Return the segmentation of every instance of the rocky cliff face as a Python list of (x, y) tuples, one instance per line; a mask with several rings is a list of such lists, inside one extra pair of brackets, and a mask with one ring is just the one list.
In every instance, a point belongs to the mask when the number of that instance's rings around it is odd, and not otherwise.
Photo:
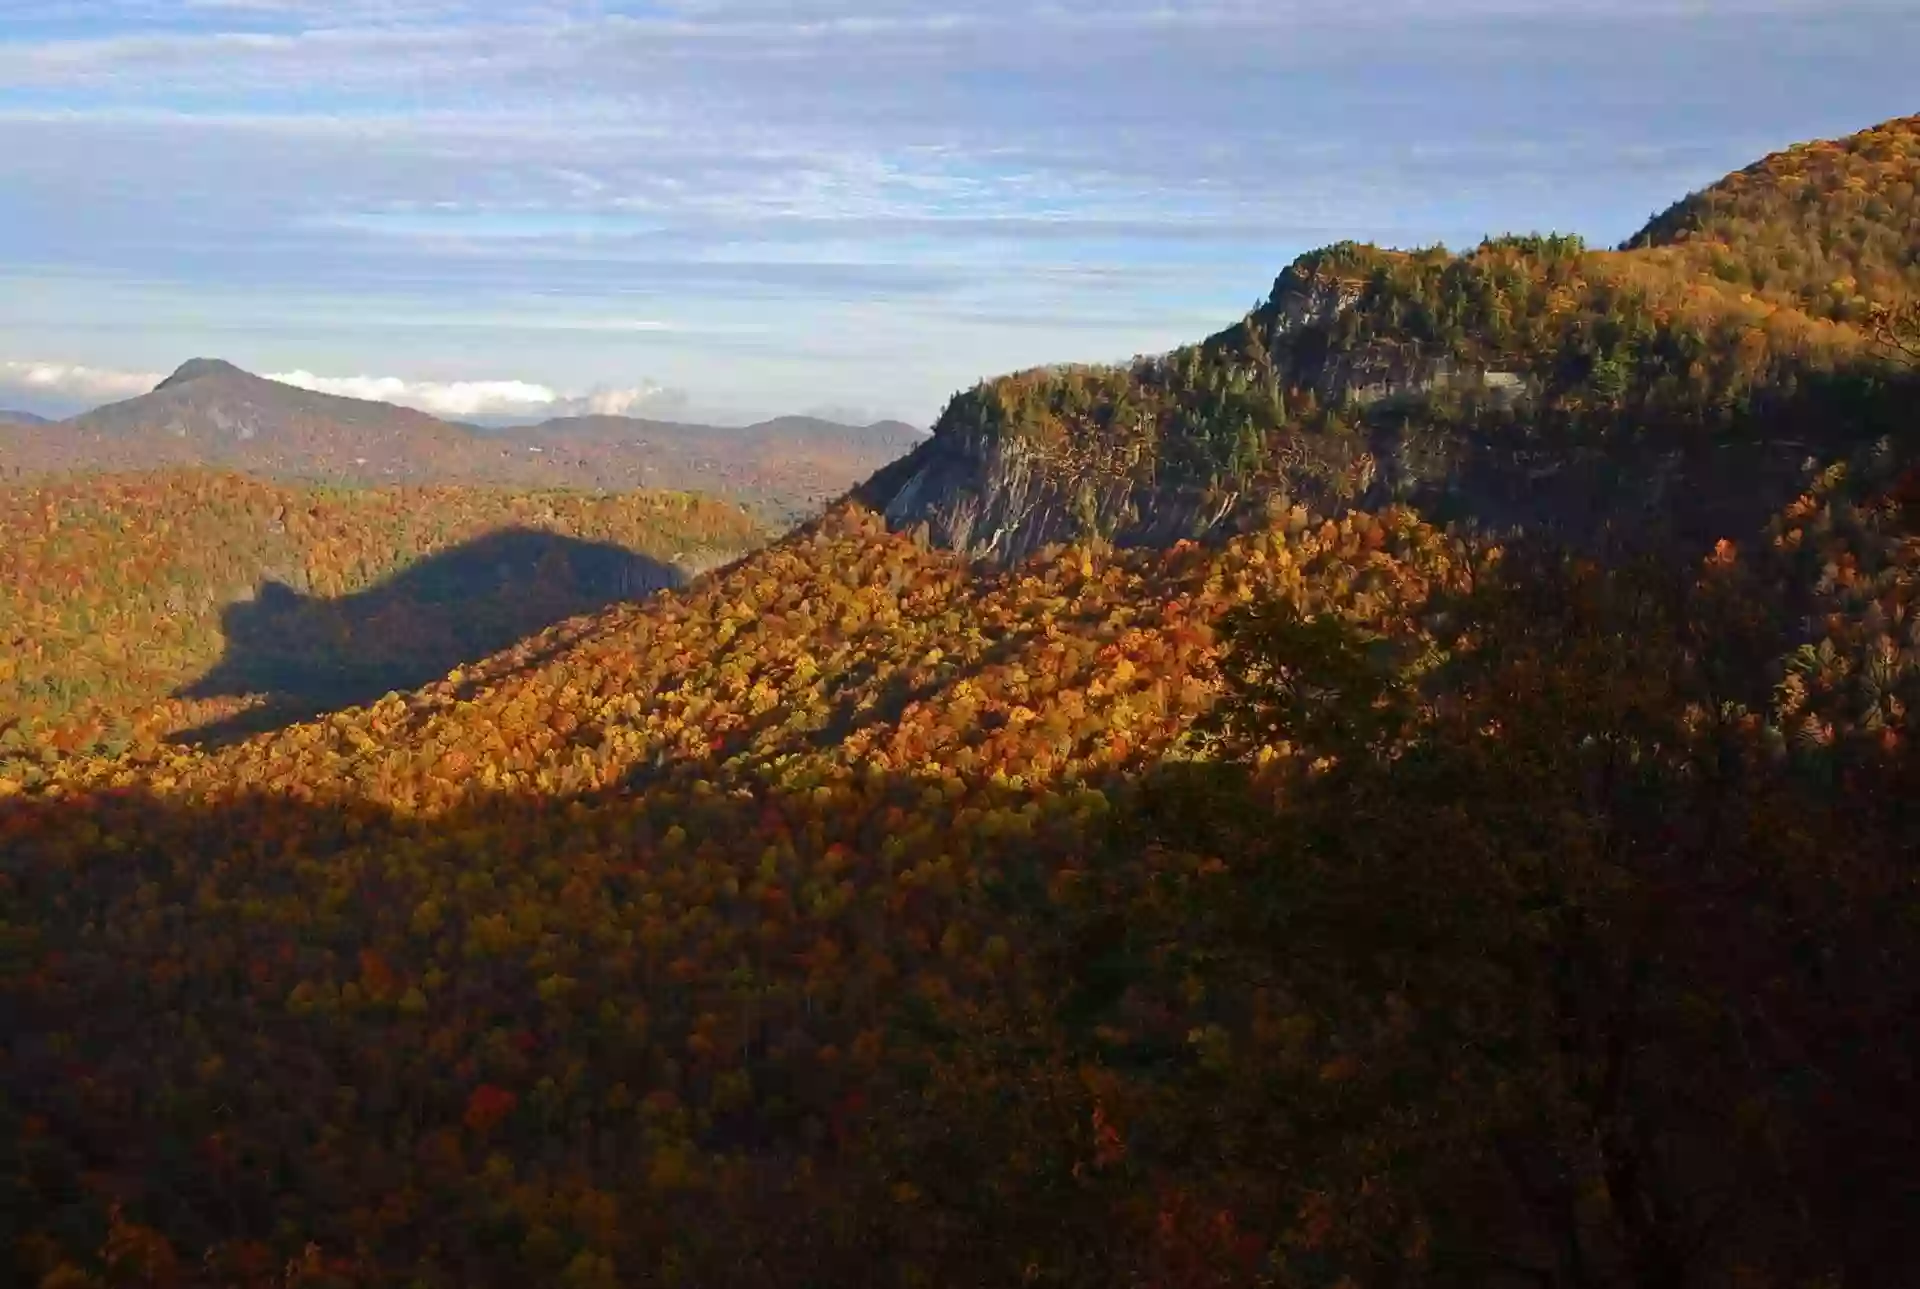
[(1414, 402), (1443, 390), (1477, 395), (1495, 409), (1512, 410), (1521, 407), (1537, 393), (1537, 384), (1521, 371), (1463, 366), (1446, 355), (1410, 341), (1374, 340), (1362, 345), (1342, 345), (1332, 338), (1337, 325), (1363, 298), (1360, 284), (1296, 265), (1279, 275), (1266, 310), (1274, 361), (1295, 387), (1312, 389), (1324, 404), (1368, 408), (1383, 404)]
[(1399, 502), (1418, 506), (1436, 520), (1463, 521), (1487, 533), (1545, 532), (1583, 547), (1609, 541), (1678, 543), (1695, 548), (1724, 536), (1750, 534), (1806, 484), (1813, 459), (1797, 441), (1726, 444), (1622, 456), (1593, 449), (1526, 449), (1457, 439), (1420, 445), (1392, 433), (1374, 436), (1370, 468), (1362, 463), (1340, 487), (1317, 477), (1280, 477), (1247, 490), (1154, 486), (1118, 478), (1069, 494), (1019, 441), (932, 441), (868, 485), (862, 495), (896, 531), (919, 531), (934, 545), (997, 563), (1016, 563), (1050, 545), (1101, 536), (1121, 546), (1168, 546), (1179, 540), (1223, 537), (1266, 522), (1296, 503), (1321, 512)]
[(1033, 446), (1006, 436), (951, 434), (932, 439), (869, 486), (869, 498), (896, 530), (923, 527), (927, 539), (936, 545), (995, 562), (1017, 562), (1051, 544), (1100, 535), (1122, 544), (1169, 545), (1182, 538), (1201, 538), (1216, 532), (1242, 509), (1239, 493), (1146, 486), (1127, 478), (1072, 481), (1061, 478)]
[[(1052, 544), (1098, 536), (1122, 545), (1159, 545), (1231, 534), (1298, 503), (1316, 509), (1416, 498), (1429, 500), (1459, 482), (1459, 445), (1404, 445), (1397, 434), (1316, 446), (1311, 454), (1284, 452), (1255, 487), (1208, 487), (1123, 476), (1062, 473), (1044, 451), (1019, 436), (943, 423), (916, 451), (874, 477), (858, 494), (898, 530), (922, 530), (928, 541), (978, 559), (1014, 563)], [(1417, 401), (1442, 389), (1479, 391), (1497, 406), (1510, 408), (1526, 398), (1531, 386), (1518, 373), (1467, 370), (1408, 345), (1376, 345), (1362, 351), (1334, 352), (1318, 341), (1359, 298), (1359, 289), (1324, 276), (1303, 277), (1288, 270), (1275, 287), (1270, 328), (1275, 361), (1296, 387), (1312, 389), (1327, 404), (1362, 408)]]
[[(1015, 562), (1051, 544), (1098, 536), (1122, 545), (1161, 545), (1230, 534), (1297, 503), (1322, 512), (1399, 501), (1418, 506), (1436, 519), (1463, 520), (1490, 532), (1543, 531), (1576, 545), (1649, 542), (1697, 545), (1752, 532), (1806, 484), (1811, 457), (1830, 457), (1834, 447), (1790, 432), (1743, 439), (1657, 434), (1600, 445), (1533, 433), (1530, 412), (1543, 390), (1530, 372), (1466, 364), (1432, 346), (1393, 337), (1354, 343), (1340, 323), (1364, 296), (1360, 285), (1323, 272), (1287, 270), (1260, 315), (1206, 342), (1229, 365), (1258, 333), (1285, 388), (1340, 410), (1357, 434), (1268, 436), (1269, 466), (1237, 487), (1169, 483), (1157, 470), (1106, 476), (1065, 469), (1021, 434), (997, 430), (992, 416), (943, 417), (931, 440), (872, 480), (859, 495), (899, 530), (923, 530), (928, 541), (984, 560)], [(1432, 415), (1437, 401), (1446, 401), (1457, 414)]]

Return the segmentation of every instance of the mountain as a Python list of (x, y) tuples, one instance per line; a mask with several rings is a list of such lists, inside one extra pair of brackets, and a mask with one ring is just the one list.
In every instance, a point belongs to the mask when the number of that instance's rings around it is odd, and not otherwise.
[[(448, 515), (412, 489), (293, 490), (221, 474), (70, 481), (0, 497), (0, 603), (15, 605), (0, 659), (15, 704), (67, 704), (71, 715), (0, 731), (0, 1281), (43, 1286), (738, 1286), (1351, 1286), (1693, 1289), (1920, 1284), (1920, 1026), (1920, 743), (1920, 311), (1877, 294), (1863, 326), (1704, 273), (1679, 241), (1609, 252), (1546, 237), (1493, 239), (1465, 255), (1337, 245), (1295, 261), (1259, 310), (1199, 345), (1117, 367), (1034, 368), (957, 395), (931, 438), (818, 519), (643, 600), (621, 592), (682, 549), (691, 500), (473, 491)], [(264, 688), (306, 708), (182, 745), (169, 722), (126, 716), (106, 678), (164, 671), (180, 704)], [(524, 628), (531, 633), (411, 688), (375, 693)]]
[(49, 419), (24, 411), (0, 409), (0, 423), (10, 422), (15, 424), (32, 425), (47, 424)]
[(708, 488), (759, 496), (767, 491), (763, 480), (778, 479), (787, 496), (773, 505), (788, 522), (817, 509), (875, 468), (906, 453), (927, 438), (923, 432), (895, 421), (854, 427), (809, 417), (787, 416), (739, 427), (721, 427), (601, 415), (563, 418), (493, 432), (492, 437), (562, 455), (563, 459), (591, 460), (599, 471), (639, 468), (650, 485), (681, 489)]
[(151, 392), (52, 425), (0, 425), (0, 463), (18, 477), (82, 470), (200, 466), (240, 470), (271, 478), (359, 483), (448, 482), (618, 490), (640, 486), (729, 492), (788, 519), (811, 511), (917, 441), (911, 432), (889, 427), (844, 427), (792, 417), (740, 430), (606, 418), (583, 418), (491, 433), (390, 404), (312, 392), (255, 376), (219, 359), (186, 362)]
[(358, 480), (418, 481), (439, 472), (470, 474), (483, 460), (474, 436), (427, 414), (389, 404), (312, 392), (258, 377), (222, 360), (193, 358), (145, 395), (98, 408), (26, 438), (26, 448), (10, 444), (9, 459), (26, 469), (111, 467), (125, 469), (196, 465), (245, 470), (270, 477), (323, 477)]
[(876, 475), (858, 493), (903, 528), (925, 524), (932, 541), (980, 556), (1013, 561), (1052, 542), (1086, 537), (1155, 544), (1258, 525), (1271, 506), (1403, 500), (1498, 531), (1525, 525), (1589, 544), (1613, 540), (1693, 542), (1757, 526), (1801, 488), (1807, 457), (1827, 458), (1902, 427), (1907, 413), (1878, 378), (1886, 359), (1864, 325), (1875, 306), (1920, 296), (1920, 209), (1914, 117), (1836, 143), (1792, 149), (1679, 204), (1620, 251), (1595, 251), (1572, 237), (1499, 237), (1463, 254), (1342, 244), (1304, 255), (1279, 275), (1266, 302), (1237, 324), (1196, 345), (1124, 365), (1035, 369), (983, 383), (951, 400), (926, 443)]

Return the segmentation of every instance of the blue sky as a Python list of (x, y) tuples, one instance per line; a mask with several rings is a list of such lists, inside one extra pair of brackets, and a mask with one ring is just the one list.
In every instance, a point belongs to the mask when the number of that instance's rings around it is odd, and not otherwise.
[(52, 412), (134, 393), (192, 355), (455, 413), (609, 410), (731, 420), (803, 410), (929, 423), (951, 393), (984, 375), (1043, 362), (1115, 359), (1192, 340), (1238, 317), (1297, 253), (1346, 236), (1392, 244), (1470, 244), (1486, 233), (1554, 229), (1615, 243), (1670, 201), (1773, 149), (1920, 110), (1920, 4), (1904, 0), (1069, 0), (1043, 5), (923, 0), (0, 0), (0, 405)]

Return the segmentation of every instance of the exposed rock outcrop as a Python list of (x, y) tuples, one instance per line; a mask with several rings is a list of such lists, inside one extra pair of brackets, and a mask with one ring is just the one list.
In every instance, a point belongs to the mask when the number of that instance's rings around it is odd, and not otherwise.
[(1340, 345), (1334, 338), (1335, 326), (1359, 304), (1365, 293), (1361, 283), (1315, 267), (1295, 263), (1278, 276), (1266, 309), (1274, 362), (1295, 386), (1312, 389), (1325, 405), (1364, 407), (1414, 402), (1443, 390), (1482, 397), (1489, 406), (1503, 411), (1519, 409), (1538, 392), (1537, 382), (1523, 372), (1462, 364), (1445, 353), (1414, 341), (1375, 338), (1359, 346)]
[[(1094, 536), (1124, 546), (1158, 546), (1235, 532), (1297, 502), (1322, 510), (1399, 501), (1494, 532), (1542, 530), (1573, 544), (1698, 544), (1753, 530), (1804, 486), (1812, 459), (1830, 457), (1837, 447), (1790, 428), (1823, 421), (1810, 389), (1794, 393), (1815, 410), (1773, 407), (1763, 433), (1583, 435), (1541, 431), (1543, 379), (1507, 363), (1474, 363), (1395, 328), (1344, 326), (1366, 295), (1362, 283), (1304, 260), (1282, 274), (1262, 311), (1201, 346), (1230, 371), (1265, 347), (1276, 380), (1290, 395), (1339, 412), (1347, 432), (1265, 432), (1261, 470), (1208, 486), (1169, 476), (1156, 460), (1110, 474), (1072, 466), (1006, 420), (989, 389), (957, 397), (927, 443), (870, 481), (859, 495), (897, 528), (924, 528), (927, 540), (982, 560), (1017, 561), (1049, 545)], [(1151, 451), (1178, 427), (1154, 426)]]
[(1051, 543), (1073, 540), (1090, 532), (1128, 540), (1145, 515), (1154, 529), (1171, 534), (1166, 540), (1205, 534), (1219, 521), (1218, 507), (1204, 496), (1170, 497), (1154, 489), (1141, 489), (1129, 478), (1111, 478), (1074, 485), (1056, 475), (1037, 448), (1014, 437), (975, 434), (937, 436), (909, 457), (903, 483), (880, 507), (891, 527), (906, 527), (925, 522), (931, 542), (979, 558), (1015, 562)]

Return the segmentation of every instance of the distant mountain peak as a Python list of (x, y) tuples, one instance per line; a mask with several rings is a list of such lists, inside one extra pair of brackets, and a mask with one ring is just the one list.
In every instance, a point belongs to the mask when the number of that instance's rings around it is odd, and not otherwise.
[(196, 357), (185, 362), (156, 387), (156, 391), (165, 389), (211, 376), (248, 376), (247, 372), (231, 363), (220, 359)]

